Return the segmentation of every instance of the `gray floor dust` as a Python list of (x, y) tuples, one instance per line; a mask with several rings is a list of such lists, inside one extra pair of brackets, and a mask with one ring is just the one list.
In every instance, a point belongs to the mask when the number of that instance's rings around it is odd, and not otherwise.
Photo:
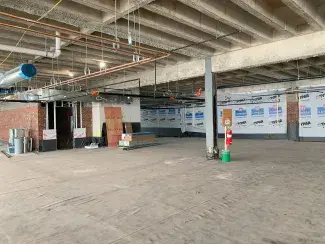
[(7, 159), (4, 155), (0, 155), (0, 244), (114, 244), (144, 244), (148, 243), (171, 244), (228, 244), (233, 243), (244, 244), (290, 244), (325, 243), (325, 172), (324, 143), (305, 143), (281, 141), (236, 140), (232, 149), (232, 163), (222, 164), (216, 161), (206, 161), (204, 154), (205, 140), (196, 138), (185, 138), (181, 139), (165, 139), (163, 145), (128, 151), (122, 151), (117, 149), (77, 150), (33, 154)]

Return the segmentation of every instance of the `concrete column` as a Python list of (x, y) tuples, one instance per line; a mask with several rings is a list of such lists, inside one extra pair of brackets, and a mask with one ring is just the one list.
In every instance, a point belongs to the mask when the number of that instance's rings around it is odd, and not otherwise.
[(216, 119), (217, 114), (216, 101), (217, 101), (216, 94), (216, 85), (213, 78), (211, 58), (206, 58), (205, 61), (205, 115), (206, 137), (206, 157), (209, 159), (215, 159), (219, 158), (219, 152), (217, 144), (217, 117)]
[(298, 141), (299, 139), (299, 102), (297, 94), (287, 94), (286, 98), (287, 102), (287, 134), (288, 140)]

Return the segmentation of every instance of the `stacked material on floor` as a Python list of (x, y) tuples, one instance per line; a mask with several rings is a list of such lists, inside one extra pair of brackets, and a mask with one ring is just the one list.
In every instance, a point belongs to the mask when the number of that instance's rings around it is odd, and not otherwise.
[(104, 107), (106, 125), (107, 135), (107, 143), (108, 147), (117, 147), (119, 143), (119, 141), (123, 132), (122, 113), (121, 107)]
[(132, 127), (132, 123), (124, 123), (124, 132), (127, 133), (133, 133)]
[(157, 143), (155, 134), (151, 132), (141, 132), (139, 133), (128, 133), (122, 134), (121, 140), (119, 142), (119, 147), (124, 148), (131, 148), (147, 146), (153, 145)]

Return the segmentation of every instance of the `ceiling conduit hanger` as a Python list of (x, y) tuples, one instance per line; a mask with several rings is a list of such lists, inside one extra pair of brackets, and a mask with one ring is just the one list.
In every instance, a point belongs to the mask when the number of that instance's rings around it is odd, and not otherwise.
[(117, 0), (113, 1), (115, 2), (115, 42), (113, 42), (113, 51), (116, 52), (119, 48), (120, 50), (120, 43), (117, 33)]

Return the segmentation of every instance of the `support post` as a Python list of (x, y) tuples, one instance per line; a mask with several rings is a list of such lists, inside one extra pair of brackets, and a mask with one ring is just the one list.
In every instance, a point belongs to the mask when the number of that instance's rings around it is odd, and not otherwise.
[(210, 57), (205, 59), (205, 115), (206, 137), (206, 155), (207, 159), (219, 159), (219, 151), (217, 143), (217, 102), (216, 104), (217, 99), (217, 95), (216, 86), (213, 78), (211, 58)]

